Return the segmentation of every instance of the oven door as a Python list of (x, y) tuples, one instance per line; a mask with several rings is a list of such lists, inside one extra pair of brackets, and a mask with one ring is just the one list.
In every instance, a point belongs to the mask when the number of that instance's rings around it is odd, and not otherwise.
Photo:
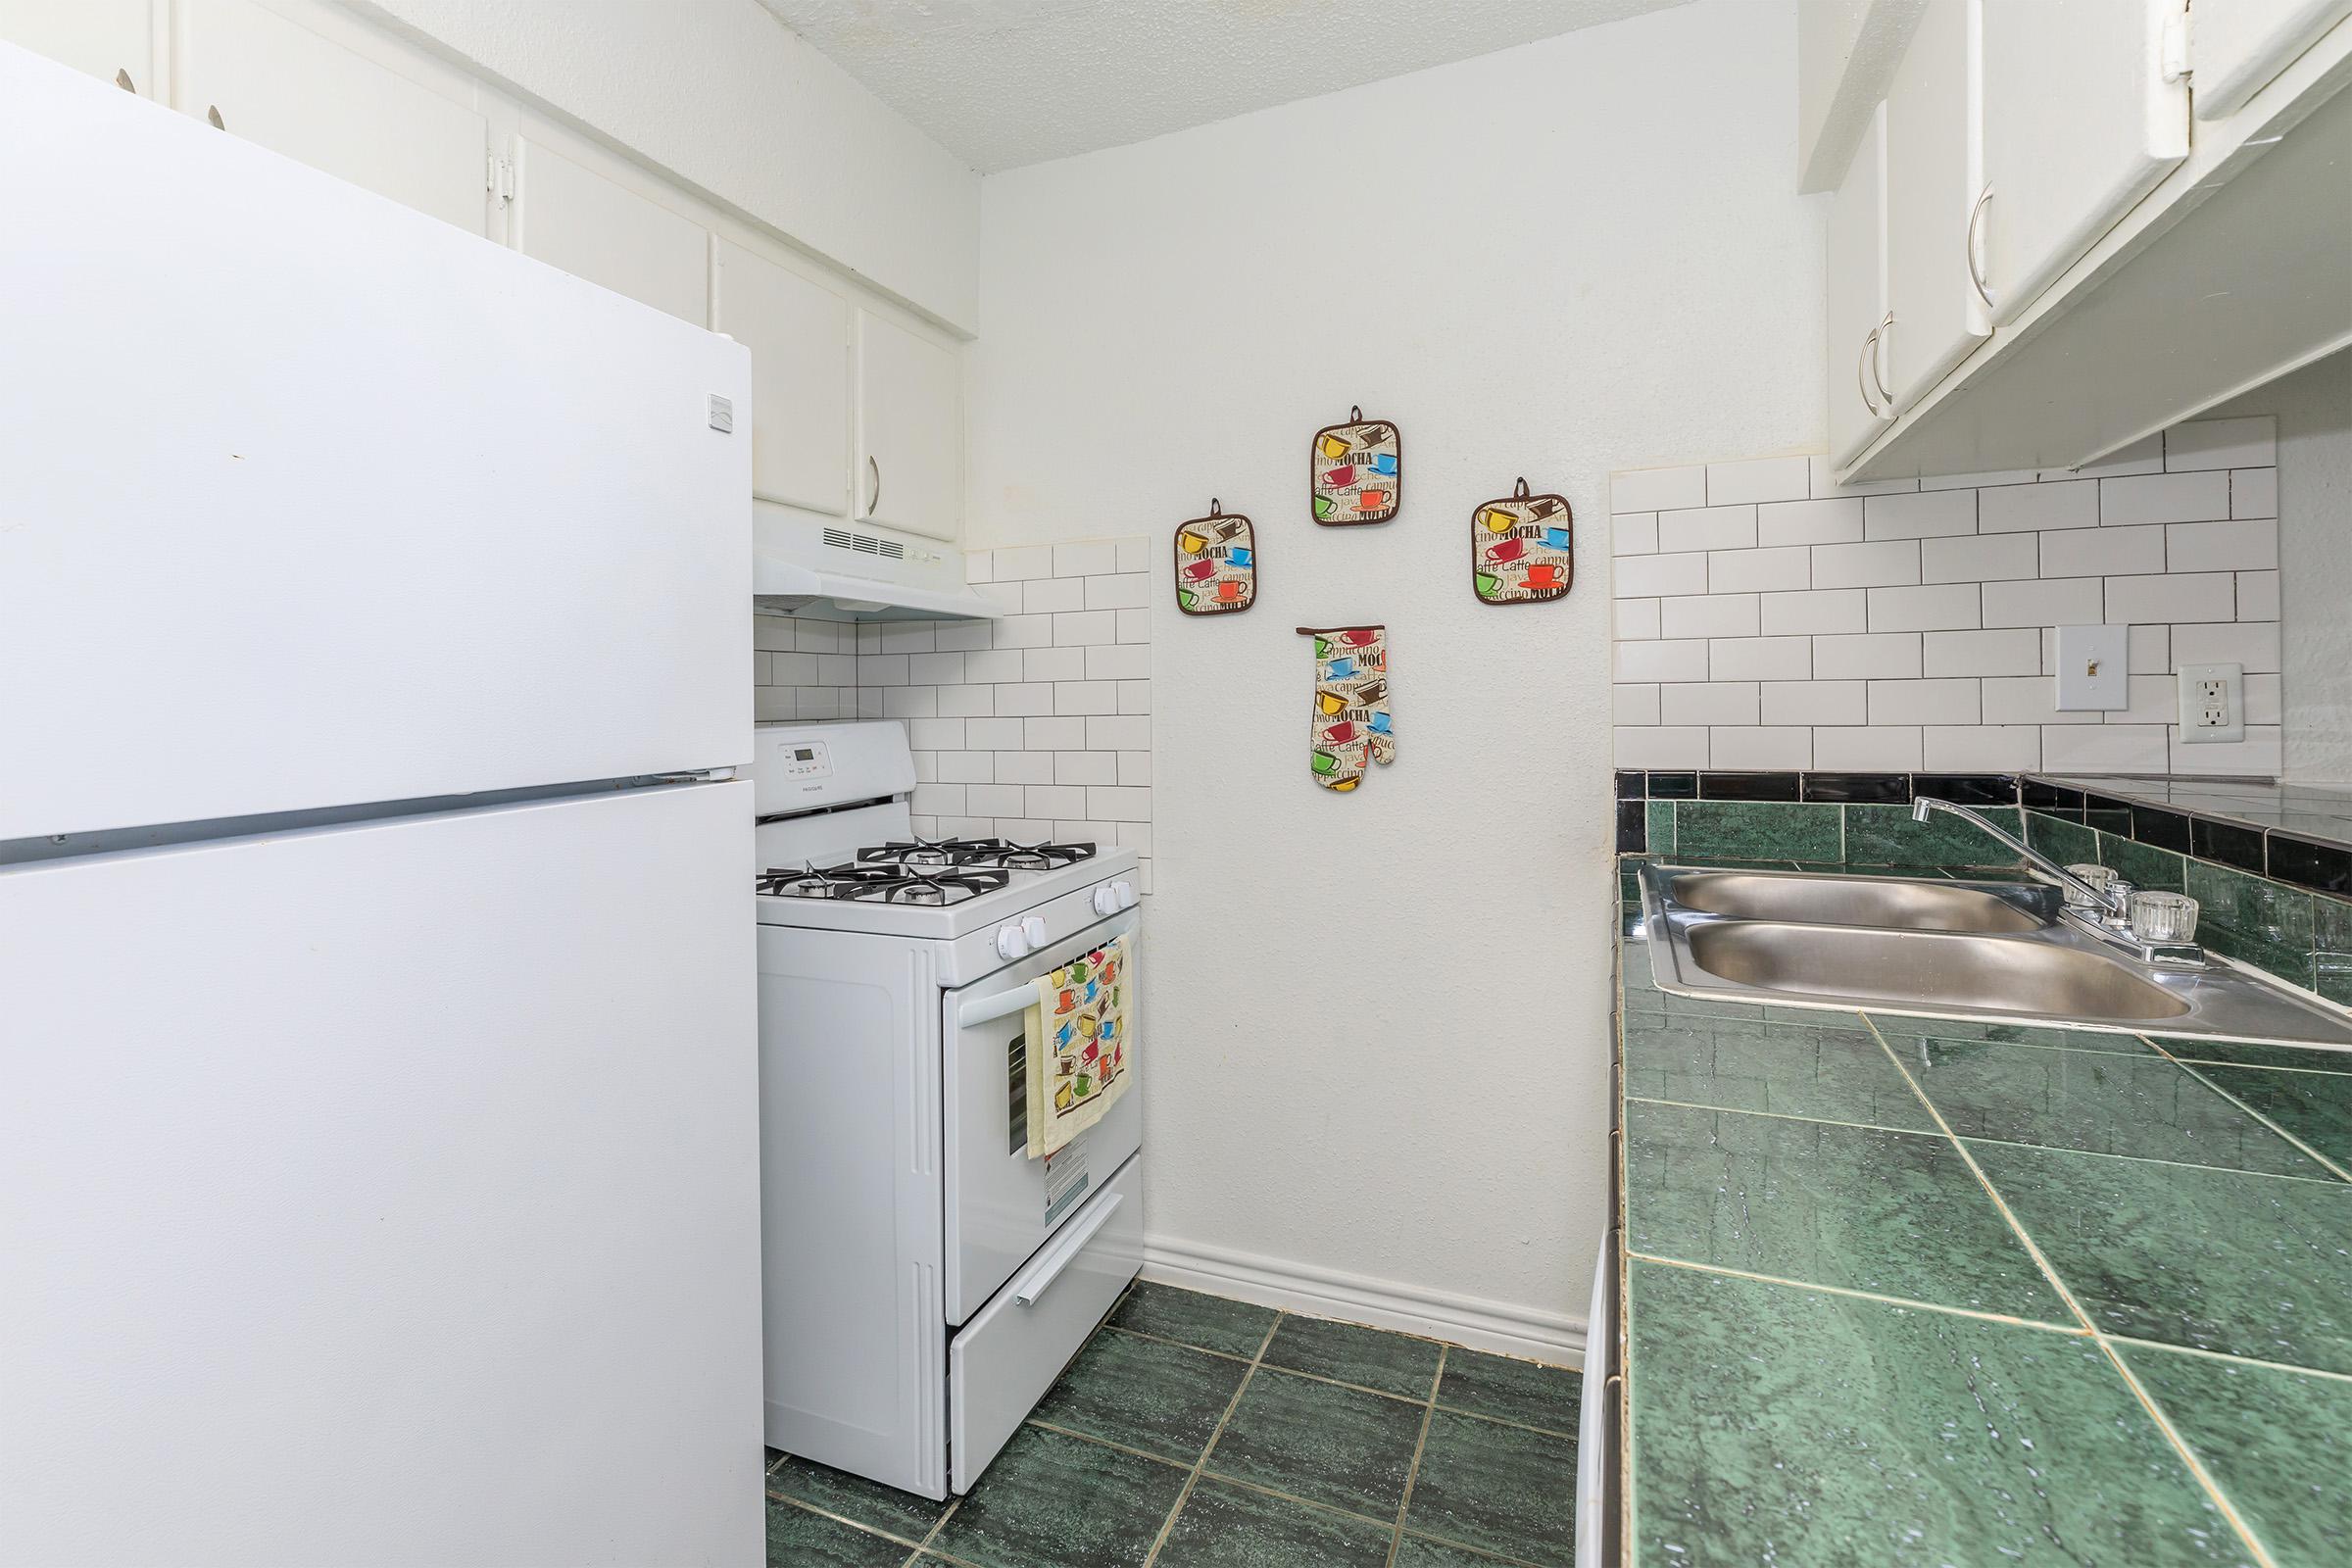
[[(1132, 1085), (1104, 1116), (1050, 1158), (1030, 1159), (1026, 1152), (1026, 1011), (1017, 1011), (967, 1027), (958, 1021), (965, 1004), (1010, 995), (1127, 927), (1140, 964), (1140, 926), (1115, 918), (1105, 921), (960, 989), (944, 993), (945, 1311), (949, 1325), (964, 1324), (1139, 1150), (1141, 1125), (1140, 1096)], [(1139, 1069), (1150, 1049), (1148, 1031), (1138, 1026)]]

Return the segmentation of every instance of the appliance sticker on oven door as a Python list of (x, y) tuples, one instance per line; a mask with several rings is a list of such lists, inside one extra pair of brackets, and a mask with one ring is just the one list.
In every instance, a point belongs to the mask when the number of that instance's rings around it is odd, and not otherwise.
[(1087, 1154), (1093, 1129), (1087, 1129), (1059, 1150), (1044, 1156), (1046, 1197), (1045, 1222), (1050, 1227), (1076, 1204), (1089, 1189)]

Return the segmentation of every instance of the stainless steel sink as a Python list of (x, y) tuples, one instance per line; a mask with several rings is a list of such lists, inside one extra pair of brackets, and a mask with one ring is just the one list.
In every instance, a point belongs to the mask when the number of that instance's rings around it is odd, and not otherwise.
[(2217, 960), (2202, 968), (2169, 968), (2137, 961), (2058, 917), (2064, 903), (2056, 889), (2023, 884), (1718, 870), (1649, 863), (1639, 876), (1655, 983), (1667, 993), (1737, 1001), (2014, 1021), (2352, 1049), (2352, 1015), (2247, 968)]
[(1733, 871), (1689, 871), (1675, 874), (1668, 889), (1673, 902), (1684, 908), (1747, 920), (1771, 920), (1913, 931), (2013, 933), (2035, 931), (2053, 922), (2063, 902), (2057, 890), (2041, 884), (1976, 884), (1886, 878), (1811, 876)]
[(1726, 920), (1691, 929), (1688, 948), (1700, 968), (1718, 977), (1765, 990), (1840, 995), (1875, 1002), (2141, 1022), (2174, 1021), (2191, 1011), (2188, 1003), (2103, 955), (2067, 947), (1942, 931), (1882, 930)]

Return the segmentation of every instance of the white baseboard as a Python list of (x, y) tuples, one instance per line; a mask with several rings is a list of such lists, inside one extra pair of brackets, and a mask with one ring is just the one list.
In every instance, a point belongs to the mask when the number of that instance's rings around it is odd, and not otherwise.
[(1476, 1348), (1579, 1369), (1583, 1367), (1586, 1325), (1584, 1318), (1299, 1263), (1147, 1233), (1142, 1278), (1293, 1311), (1427, 1336)]

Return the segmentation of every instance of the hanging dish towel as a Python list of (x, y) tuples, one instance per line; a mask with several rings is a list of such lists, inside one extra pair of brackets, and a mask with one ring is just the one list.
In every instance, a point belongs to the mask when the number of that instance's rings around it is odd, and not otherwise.
[(1035, 1158), (1054, 1153), (1101, 1118), (1129, 1087), (1134, 1071), (1132, 1021), (1135, 1010), (1130, 938), (1123, 935), (1034, 981), (1037, 996), (1027, 1015), (1027, 1095), (1028, 1157)]

